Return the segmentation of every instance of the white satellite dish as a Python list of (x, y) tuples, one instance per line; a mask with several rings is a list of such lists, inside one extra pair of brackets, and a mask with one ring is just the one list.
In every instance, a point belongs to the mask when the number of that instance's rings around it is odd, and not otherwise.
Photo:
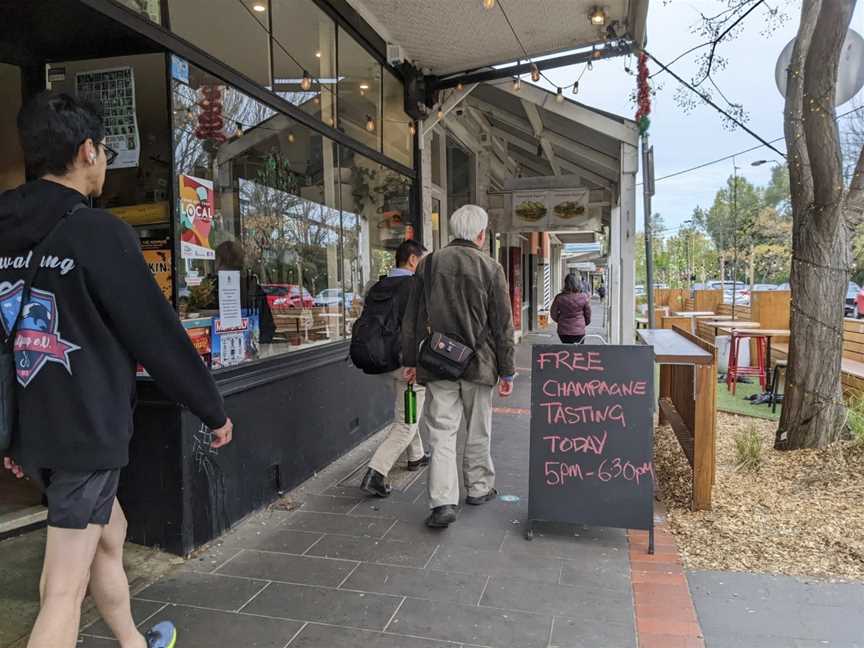
[[(839, 63), (835, 105), (839, 106), (849, 101), (864, 87), (864, 38), (850, 28), (844, 42)], [(795, 39), (788, 43), (779, 56), (775, 69), (775, 79), (779, 90), (782, 96), (786, 97), (787, 79), (787, 70), (791, 62)]]

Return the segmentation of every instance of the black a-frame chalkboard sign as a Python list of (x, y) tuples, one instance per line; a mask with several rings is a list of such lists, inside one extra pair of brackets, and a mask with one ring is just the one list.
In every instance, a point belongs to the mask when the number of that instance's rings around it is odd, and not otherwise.
[(526, 539), (533, 538), (534, 522), (554, 522), (649, 530), (649, 551), (653, 553), (653, 504), (654, 484), (653, 447), (653, 349), (647, 346), (595, 345), (535, 345), (532, 352), (532, 376), (529, 511)]

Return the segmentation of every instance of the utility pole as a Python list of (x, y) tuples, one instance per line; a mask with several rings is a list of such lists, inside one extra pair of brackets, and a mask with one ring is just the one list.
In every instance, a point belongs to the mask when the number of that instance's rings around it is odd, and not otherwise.
[(643, 192), (644, 225), (645, 235), (646, 257), (646, 284), (648, 315), (648, 328), (655, 328), (653, 264), (653, 241), (652, 222), (651, 199), (654, 193), (653, 148), (649, 148), (649, 137), (646, 131), (642, 136)]
[(735, 317), (737, 282), (738, 239), (737, 219), (737, 172), (738, 168), (734, 156), (733, 159), (733, 199), (732, 208), (733, 230), (733, 279), (732, 302), (732, 318), (734, 322)]

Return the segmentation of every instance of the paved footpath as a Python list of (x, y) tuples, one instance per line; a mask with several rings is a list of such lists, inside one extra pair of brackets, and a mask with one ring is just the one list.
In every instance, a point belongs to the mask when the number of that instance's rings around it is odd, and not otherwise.
[[(508, 496), (480, 507), (465, 507), (452, 528), (437, 532), (426, 528), (425, 472), (386, 500), (366, 498), (355, 485), (357, 472), (374, 448), (374, 439), (312, 479), (290, 496), (302, 507), (293, 511), (274, 510), (253, 516), (195, 560), (135, 596), (135, 618), (143, 624), (163, 618), (173, 618), (180, 630), (179, 648), (226, 646), (266, 648), (572, 648), (592, 646), (607, 648), (702, 646), (700, 622), (721, 634), (725, 623), (737, 623), (735, 605), (715, 606), (715, 600), (727, 595), (714, 574), (692, 574), (685, 576), (672, 536), (659, 528), (657, 555), (647, 557), (645, 533), (611, 529), (543, 529), (531, 544), (521, 537), (527, 511), (529, 348), (524, 344), (517, 353), (521, 376), (513, 398), (496, 402), (493, 448), (500, 494)], [(80, 648), (115, 645), (102, 621), (85, 628)], [(803, 643), (733, 643), (722, 638), (713, 646), (810, 646)], [(698, 593), (695, 610), (690, 594), (691, 586)]]

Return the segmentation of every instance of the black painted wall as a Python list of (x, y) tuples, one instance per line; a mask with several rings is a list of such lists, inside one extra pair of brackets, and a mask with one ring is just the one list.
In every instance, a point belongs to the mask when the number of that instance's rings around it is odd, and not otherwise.
[(217, 377), (235, 427), (233, 444), (216, 452), (209, 450), (207, 432), (193, 415), (154, 397), (155, 386), (145, 383), (138, 388), (142, 399), (136, 414), (136, 432), (133, 438), (130, 464), (123, 479), (120, 498), (129, 518), (130, 540), (183, 555), (219, 535), (247, 515), (273, 502), (282, 492), (290, 490), (382, 428), (392, 417), (393, 399), (389, 380), (365, 375), (345, 361), (348, 348), (338, 347), (308, 351), (303, 358), (290, 358), (270, 364), (242, 367)]

